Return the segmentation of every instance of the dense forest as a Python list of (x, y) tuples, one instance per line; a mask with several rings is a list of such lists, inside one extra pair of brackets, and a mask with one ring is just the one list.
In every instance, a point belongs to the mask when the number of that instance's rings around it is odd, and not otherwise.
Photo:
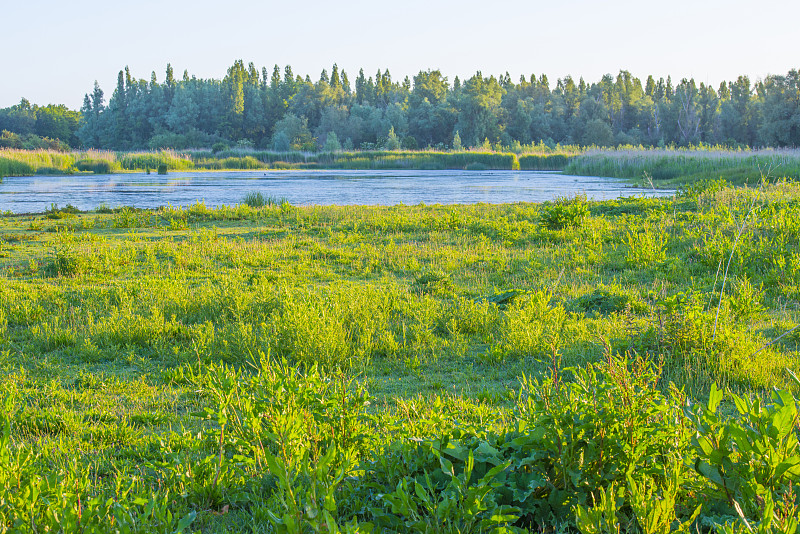
[(546, 75), (522, 77), (515, 84), (508, 74), (486, 77), (480, 72), (463, 81), (456, 77), (451, 81), (438, 70), (421, 71), (411, 79), (394, 80), (388, 70), (367, 77), (362, 69), (352, 82), (347, 73), (334, 64), (330, 72), (323, 70), (317, 81), (294, 74), (291, 66), (260, 69), (236, 60), (222, 80), (197, 78), (186, 72), (178, 79), (169, 64), (162, 83), (154, 71), (149, 80), (134, 78), (127, 67), (119, 72), (117, 85), (108, 101), (97, 82), (78, 113), (61, 106), (32, 106), (27, 100), (0, 111), (0, 147), (31, 148), (65, 145), (123, 150), (206, 147), (218, 144), (279, 150), (453, 148), (494, 145), (509, 147), (534, 143), (608, 146), (641, 144), (648, 146), (714, 144), (733, 146), (800, 146), (800, 73), (796, 70), (752, 83), (746, 75), (715, 88), (686, 78), (677, 83), (649, 76), (644, 83), (625, 70), (590, 84), (567, 76), (552, 86)]

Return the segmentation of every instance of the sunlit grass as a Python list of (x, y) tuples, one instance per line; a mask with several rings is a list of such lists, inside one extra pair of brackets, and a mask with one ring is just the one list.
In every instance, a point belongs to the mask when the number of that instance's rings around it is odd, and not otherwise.
[[(769, 343), (800, 321), (800, 189), (791, 181), (735, 190), (711, 181), (687, 190), (675, 199), (635, 198), (593, 203), (579, 197), (542, 204), (438, 206), (295, 206), (262, 198), (212, 210), (202, 203), (153, 211), (130, 208), (78, 214), (55, 208), (43, 215), (0, 217), (0, 365), (10, 442), (1, 449), (32, 456), (29, 464), (9, 460), (8, 504), (0, 512), (3, 521), (50, 521), (47, 510), (56, 508), (68, 531), (80, 507), (84, 524), (102, 524), (117, 512), (136, 519), (143, 530), (175, 531), (185, 516), (203, 531), (245, 530), (283, 509), (270, 462), (273, 455), (295, 474), (316, 463), (329, 445), (339, 447), (334, 464), (354, 469), (361, 462), (389, 462), (393, 442), (410, 447), (426, 439), (471, 429), (479, 435), (509, 433), (529, 417), (519, 403), (522, 379), (608, 361), (611, 354), (635, 354), (661, 369), (653, 395), (666, 393), (671, 381), (693, 399), (706, 399), (713, 384), (762, 398), (772, 387), (795, 388), (789, 371), (798, 371), (797, 334)], [(24, 496), (15, 486), (39, 488), (50, 504)], [(36, 485), (45, 472), (53, 476), (53, 486)], [(342, 523), (359, 513), (340, 507)]]

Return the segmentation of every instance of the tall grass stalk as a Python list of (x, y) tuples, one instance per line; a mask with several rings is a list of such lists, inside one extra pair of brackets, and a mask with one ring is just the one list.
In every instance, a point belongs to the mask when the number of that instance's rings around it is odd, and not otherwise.
[(564, 170), (567, 174), (601, 176), (638, 179), (647, 178), (657, 182), (663, 182), (678, 179), (684, 182), (722, 178), (732, 183), (742, 184), (760, 179), (763, 169), (781, 169), (778, 178), (800, 179), (800, 149), (727, 150), (718, 148), (660, 149), (632, 148), (624, 148), (616, 150), (590, 150), (578, 157), (570, 159)]

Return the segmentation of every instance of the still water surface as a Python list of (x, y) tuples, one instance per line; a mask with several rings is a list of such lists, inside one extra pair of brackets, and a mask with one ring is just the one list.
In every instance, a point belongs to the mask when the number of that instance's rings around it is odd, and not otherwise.
[(632, 188), (620, 179), (564, 175), (552, 172), (516, 171), (385, 171), (323, 170), (318, 171), (290, 171), (172, 172), (165, 176), (141, 173), (102, 175), (13, 177), (0, 182), (0, 211), (19, 213), (42, 212), (54, 203), (62, 207), (69, 203), (83, 210), (96, 209), (101, 203), (110, 207), (125, 206), (152, 208), (168, 205), (185, 207), (203, 201), (208, 207), (240, 204), (247, 193), (258, 191), (267, 196), (287, 199), (292, 205), (354, 205), (445, 204), (539, 202), (583, 193), (590, 199), (601, 200), (629, 196), (671, 195), (673, 191)]

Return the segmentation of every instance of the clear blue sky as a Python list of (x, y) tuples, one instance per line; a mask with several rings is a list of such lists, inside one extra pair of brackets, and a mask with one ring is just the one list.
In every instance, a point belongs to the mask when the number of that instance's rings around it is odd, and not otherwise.
[(644, 80), (647, 75), (689, 77), (715, 85), (744, 73), (755, 79), (800, 67), (800, 42), (797, 37), (800, 3), (795, 0), (764, 0), (758, 3), (735, 0), (682, 0), (651, 2), (628, 0), (513, 0), (442, 2), (423, 0), (384, 2), (362, 0), (281, 2), (271, 1), (142, 0), (122, 3), (91, 0), (4, 0), (3, 49), (0, 59), (0, 108), (16, 104), (23, 96), (36, 104), (61, 103), (77, 109), (96, 78), (109, 98), (113, 91), (117, 72), (127, 64), (135, 77), (148, 79), (154, 69), (162, 82), (168, 61), (179, 78), (185, 69), (201, 78), (221, 78), (236, 58), (269, 68), (291, 64), (296, 74), (309, 74), (316, 80), (321, 70), (337, 62), (353, 80), (361, 66), (369, 76), (386, 67), (396, 80), (424, 69), (441, 69), (448, 78), (468, 77), (480, 69), (485, 75), (509, 72), (515, 82), (521, 74), (546, 73), (551, 82), (568, 74), (594, 82), (604, 74), (626, 69)]

